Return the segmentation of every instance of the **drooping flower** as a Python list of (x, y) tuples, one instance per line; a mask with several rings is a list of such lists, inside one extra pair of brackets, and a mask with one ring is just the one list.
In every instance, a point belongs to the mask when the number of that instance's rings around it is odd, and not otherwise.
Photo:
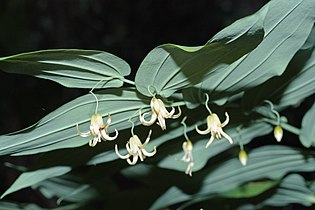
[(283, 134), (283, 130), (281, 126), (279, 125), (277, 125), (274, 129), (274, 136), (278, 143), (279, 142), (282, 140)]
[(192, 155), (193, 146), (192, 142), (190, 140), (186, 140), (183, 144), (182, 147), (184, 151), (184, 155), (181, 159), (181, 161), (186, 162), (184, 163), (188, 163), (187, 168), (185, 172), (185, 174), (187, 174), (191, 176), (192, 176), (192, 169), (194, 165), (193, 154)]
[(172, 107), (171, 111), (167, 111), (163, 102), (161, 99), (157, 99), (154, 95), (151, 100), (150, 107), (151, 105), (151, 119), (148, 121), (145, 120), (145, 116), (149, 113), (147, 112), (142, 115), (140, 111), (140, 121), (143, 125), (148, 126), (152, 125), (157, 119), (158, 121), (157, 123), (164, 131), (166, 128), (165, 118), (166, 119), (170, 118), (175, 119), (181, 116), (181, 110), (179, 106), (178, 107), (179, 113), (177, 114), (173, 114), (175, 113), (175, 109), (176, 108)]
[[(119, 158), (127, 160), (128, 164), (133, 165), (135, 165), (139, 158), (142, 162), (143, 161), (145, 157), (150, 157), (156, 154), (156, 146), (155, 146), (153, 151), (151, 152), (146, 151), (145, 147), (149, 142), (152, 131), (151, 129), (146, 140), (143, 144), (141, 142), (138, 136), (137, 135), (133, 135), (126, 144), (126, 148), (128, 152), (128, 154), (124, 155), (122, 155), (119, 153), (117, 143), (115, 146), (115, 151)], [(132, 156), (132, 161), (131, 159)]]
[(108, 135), (107, 130), (111, 122), (111, 118), (109, 113), (108, 116), (106, 124), (105, 125), (102, 116), (98, 113), (97, 113), (93, 115), (92, 116), (90, 120), (90, 130), (87, 132), (81, 132), (77, 123), (77, 130), (80, 136), (83, 137), (87, 137), (91, 135), (95, 136), (94, 137), (93, 139), (89, 141), (89, 146), (94, 147), (99, 141), (100, 143), (102, 138), (104, 141), (108, 140), (110, 141), (115, 140), (118, 136), (118, 132), (115, 128), (116, 135), (112, 137)]
[(228, 140), (230, 144), (233, 144), (233, 140), (232, 139), (229, 135), (224, 132), (222, 128), (226, 126), (229, 122), (229, 116), (227, 112), (225, 112), (226, 118), (226, 119), (222, 124), (217, 114), (213, 113), (207, 116), (207, 129), (203, 131), (198, 129), (197, 124), (196, 127), (196, 131), (200, 134), (205, 135), (209, 133), (211, 133), (211, 137), (207, 144), (206, 143), (206, 148), (212, 143), (215, 138), (219, 139), (223, 137), (222, 136), (226, 138)]
[(241, 149), (239, 153), (239, 159), (242, 165), (245, 166), (247, 165), (248, 157), (246, 151), (243, 149)]

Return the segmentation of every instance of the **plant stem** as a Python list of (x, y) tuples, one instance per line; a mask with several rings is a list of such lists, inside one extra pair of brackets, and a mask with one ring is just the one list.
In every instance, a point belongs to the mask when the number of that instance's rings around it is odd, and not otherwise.
[[(285, 122), (281, 122), (280, 125), (282, 128), (294, 134), (299, 135), (300, 133), (300, 129), (293, 126)], [(277, 121), (265, 118), (264, 117), (263, 121), (267, 122), (273, 125), (278, 125), (278, 122)]]
[(282, 123), (280, 124), (282, 128), (294, 134), (299, 135), (300, 133), (300, 129), (293, 126), (289, 124), (285, 123)]
[(186, 104), (184, 101), (179, 101), (171, 104), (173, 105), (171, 106), (182, 106)]
[(120, 80), (128, 84), (135, 86), (135, 82), (124, 78), (119, 78)]

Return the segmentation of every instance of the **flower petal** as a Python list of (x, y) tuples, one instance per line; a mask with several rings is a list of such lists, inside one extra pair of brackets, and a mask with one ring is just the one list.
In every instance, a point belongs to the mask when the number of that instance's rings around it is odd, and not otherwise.
[(102, 128), (101, 132), (102, 138), (105, 140), (109, 140), (110, 141), (115, 140), (118, 136), (118, 132), (116, 128), (115, 130), (116, 133), (115, 136), (112, 137), (107, 134), (104, 128), (103, 130)]
[(166, 107), (165, 106), (161, 107), (161, 109), (159, 110), (159, 114), (163, 116), (165, 118), (171, 118), (175, 112), (175, 108), (173, 107), (172, 107), (170, 112), (166, 110), (168, 109), (164, 108)]
[(209, 126), (206, 130), (203, 130), (205, 131), (199, 130), (199, 129), (197, 125), (196, 124), (195, 128), (198, 133), (202, 135), (206, 135), (206, 134), (210, 133), (211, 129)]
[(126, 159), (130, 157), (130, 154), (122, 155), (119, 153), (117, 143), (115, 146), (115, 152), (119, 158), (124, 159)]
[(151, 156), (155, 155), (157, 150), (156, 151), (156, 146), (154, 146), (154, 148), (152, 152), (149, 152), (144, 149), (141, 149), (142, 153), (146, 156), (149, 157), (153, 157)]
[(76, 125), (77, 131), (80, 136), (83, 137), (87, 137), (91, 135), (91, 132), (90, 131), (86, 132), (81, 132), (79, 129), (79, 127), (77, 123)]
[(228, 135), (227, 135), (222, 129), (220, 133), (222, 134), (223, 138), (224, 137), (228, 140), (230, 144), (233, 144), (233, 142), (232, 138)]
[(148, 126), (152, 125), (156, 120), (157, 119), (157, 115), (154, 111), (151, 116), (151, 119), (148, 121), (145, 120), (145, 115), (149, 114), (148, 113), (144, 113), (142, 116), (140, 111), (139, 119), (140, 117), (140, 121), (143, 125)]
[(227, 112), (225, 112), (226, 120), (222, 123), (220, 127), (225, 127), (229, 122), (229, 116)]
[(89, 141), (89, 146), (92, 147), (96, 146), (96, 145), (98, 142), (99, 138), (98, 137), (94, 137), (93, 139)]
[(142, 148), (144, 148), (148, 143), (150, 139), (152, 132), (152, 130), (150, 130), (145, 142), (142, 144)]
[(172, 116), (172, 119), (176, 119), (180, 117), (182, 112), (181, 113), (181, 109), (179, 105), (178, 108), (179, 113), (175, 115)]
[(128, 164), (133, 165), (135, 165), (138, 159), (138, 155), (134, 155), (136, 156), (133, 156), (133, 161), (131, 162), (129, 157), (127, 160)]
[(163, 129), (161, 130), (166, 130), (166, 125), (165, 120), (163, 116), (159, 115), (158, 118), (158, 123), (157, 124)]
[(206, 148), (208, 148), (213, 141), (214, 140), (214, 136), (212, 134), (211, 137), (207, 143), (205, 147)]

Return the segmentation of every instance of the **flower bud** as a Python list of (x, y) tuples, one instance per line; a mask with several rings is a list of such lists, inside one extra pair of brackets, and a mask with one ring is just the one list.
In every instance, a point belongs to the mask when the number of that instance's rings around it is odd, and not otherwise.
[(279, 125), (277, 125), (274, 129), (274, 136), (278, 143), (279, 142), (282, 140), (283, 134), (283, 130), (281, 126)]
[(239, 159), (242, 165), (245, 166), (247, 165), (248, 157), (246, 151), (242, 149), (241, 151), (240, 149), (239, 155)]

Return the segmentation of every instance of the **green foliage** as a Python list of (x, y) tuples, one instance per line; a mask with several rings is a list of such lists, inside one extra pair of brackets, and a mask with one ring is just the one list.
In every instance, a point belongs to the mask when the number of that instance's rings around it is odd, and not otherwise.
[(46, 50), (15, 55), (1, 58), (0, 67), (1, 70), (11, 73), (25, 74), (51, 80), (59, 83), (67, 87), (82, 88), (93, 88), (100, 81), (104, 81), (98, 84), (97, 88), (121, 87), (123, 85), (124, 77), (130, 74), (130, 68), (128, 63), (114, 55), (106, 52), (87, 50), (74, 50), (62, 49), (60, 50)]
[(6, 195), (16, 191), (36, 184), (46, 179), (53, 177), (59, 176), (66, 173), (70, 171), (71, 169), (70, 167), (60, 166), (58, 167), (54, 167), (46, 169), (41, 169), (34, 172), (24, 172), (7, 191), (3, 194), (1, 198), (2, 198)]
[[(30, 169), (23, 171), (17, 179), (4, 193), (2, 197), (27, 187), (37, 190), (48, 199), (55, 199), (61, 209), (93, 209), (93, 205), (104, 204), (104, 209), (169, 209), (204, 208), (224, 202), (225, 208), (246, 209), (261, 209), (267, 206), (284, 206), (294, 203), (309, 206), (314, 204), (315, 185), (314, 180), (315, 161), (314, 144), (314, 105), (304, 114), (300, 129), (291, 125), (291, 119), (284, 116), (294, 110), (293, 114), (304, 111), (299, 105), (305, 101), (314, 104), (315, 50), (315, 2), (311, 0), (288, 1), (282, 0), (272, 0), (255, 14), (241, 19), (219, 32), (203, 46), (189, 47), (172, 44), (164, 44), (153, 49), (143, 60), (133, 81), (123, 78), (131, 73), (128, 63), (109, 53), (98, 51), (74, 50), (49, 50), (26, 53), (0, 58), (0, 69), (10, 73), (26, 74), (55, 81), (67, 87), (90, 88), (90, 93), (77, 98), (55, 110), (30, 127), (10, 134), (0, 136), (0, 155), (15, 156), (41, 154), (36, 162)], [(3, 201), (0, 205), (0, 209), (43, 209), (33, 204), (16, 204)], [(119, 133), (117, 140), (100, 142), (93, 149), (87, 145), (90, 140), (114, 135), (116, 128)], [(281, 126), (285, 132), (280, 145), (274, 145), (272, 131), (274, 126)], [(138, 157), (137, 165), (130, 165), (115, 154), (115, 143), (121, 154), (129, 154), (124, 158)], [(241, 148), (248, 153), (247, 166), (242, 166), (237, 156)], [(208, 106), (219, 118), (220, 122), (209, 121)], [(192, 148), (182, 150), (182, 144), (189, 139), (193, 144)], [(204, 149), (211, 136), (222, 139), (214, 141), (209, 148)], [(209, 130), (208, 134), (201, 135), (196, 132), (196, 125), (201, 130)], [(91, 117), (97, 113), (102, 115), (104, 123)], [(178, 120), (171, 109), (177, 113), (177, 107), (181, 109), (182, 115)], [(191, 178), (184, 173), (187, 167), (191, 167), (193, 173)], [(185, 130), (181, 122), (183, 115), (187, 117)], [(137, 135), (141, 142), (134, 142), (129, 138)], [(230, 136), (234, 143), (230, 144), (223, 136)], [(156, 147), (158, 152), (152, 157), (149, 153)], [(204, 93), (211, 97), (209, 103), (205, 102)], [(81, 131), (91, 131), (85, 134), (77, 131), (77, 124)], [(150, 129), (153, 135), (145, 142)], [(124, 82), (134, 87), (122, 87)], [(161, 129), (165, 119), (166, 130)], [(92, 93), (95, 88), (104, 89)], [(223, 119), (229, 115), (230, 120)], [(288, 131), (295, 135), (287, 135)]]

